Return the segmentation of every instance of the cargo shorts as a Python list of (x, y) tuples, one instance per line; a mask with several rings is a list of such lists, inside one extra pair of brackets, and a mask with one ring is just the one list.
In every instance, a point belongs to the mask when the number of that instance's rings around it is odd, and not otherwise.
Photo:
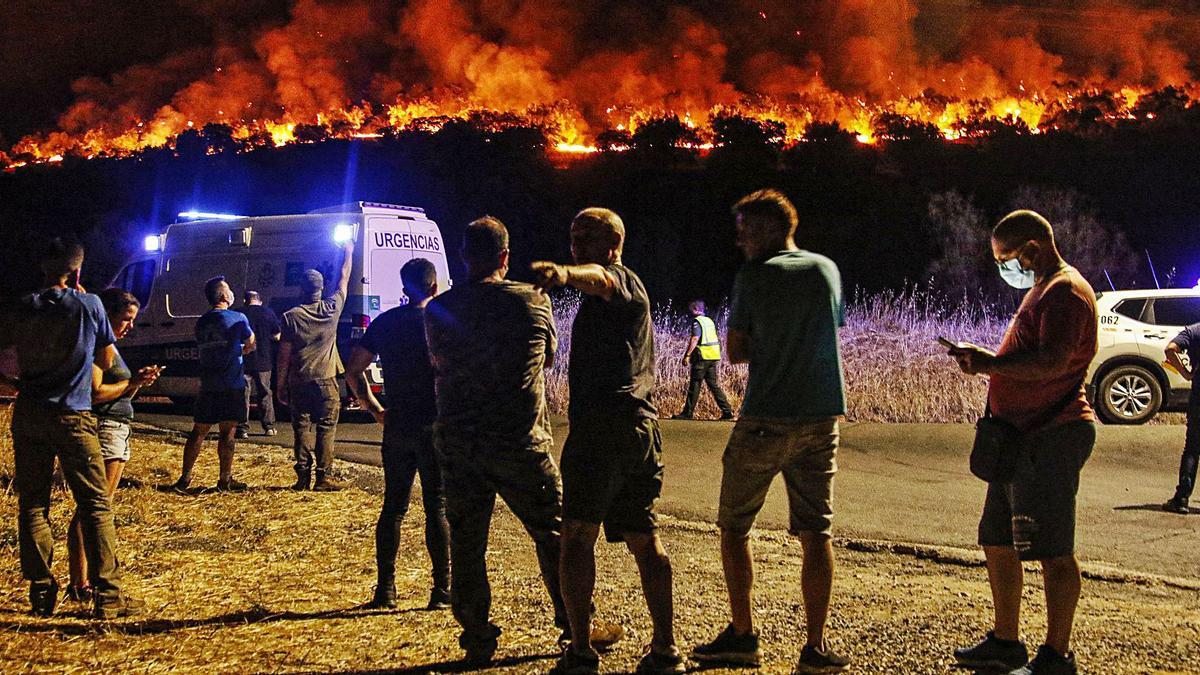
[(751, 530), (775, 477), (782, 473), (786, 487), (789, 505), (789, 531), (796, 535), (807, 532), (831, 535), (833, 478), (837, 471), (836, 460), (839, 432), (837, 417), (813, 421), (743, 417), (736, 424), (724, 453), (718, 517), (718, 526), (724, 531), (736, 534), (746, 534)]
[(1093, 450), (1096, 438), (1096, 428), (1094, 422), (1078, 421), (1035, 432), (1026, 437), (1018, 459), (1012, 481), (1008, 483), (989, 483), (978, 531), (978, 543), (982, 546), (1014, 548), (1022, 561), (1045, 560), (1074, 554), (1076, 515), (1076, 502), (1081, 470)]

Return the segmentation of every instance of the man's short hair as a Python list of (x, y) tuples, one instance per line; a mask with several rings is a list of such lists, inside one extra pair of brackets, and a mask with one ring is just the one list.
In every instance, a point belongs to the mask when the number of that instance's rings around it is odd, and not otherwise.
[(111, 315), (115, 315), (125, 311), (129, 307), (133, 307), (140, 308), (140, 302), (138, 298), (124, 289), (117, 287), (111, 287), (105, 289), (98, 294), (107, 314)]
[(622, 253), (625, 236), (625, 227), (622, 220), (618, 214), (609, 209), (601, 207), (590, 207), (582, 210), (573, 218), (571, 226), (573, 231), (581, 230), (598, 237), (608, 237), (612, 248), (618, 253)]
[(1036, 241), (1054, 243), (1053, 229), (1048, 220), (1033, 210), (1017, 210), (1012, 212), (999, 221), (992, 231), (992, 238), (1007, 247), (1017, 246), (1031, 240)]
[(495, 262), (503, 251), (509, 249), (509, 234), (505, 225), (498, 219), (489, 215), (485, 215), (468, 224), (463, 235), (461, 253), (466, 261), (471, 262), (489, 264)]
[(764, 189), (750, 193), (738, 201), (732, 208), (734, 215), (740, 215), (743, 219), (750, 218), (758, 220), (764, 220), (774, 223), (790, 237), (794, 235), (798, 224), (798, 216), (795, 208), (788, 198), (780, 191), (773, 189)]
[(223, 275), (218, 275), (207, 280), (204, 288), (205, 296), (210, 305), (215, 305), (223, 299), (220, 293), (220, 287), (226, 280)]
[(245, 304), (249, 304), (253, 301), (259, 300), (259, 292), (252, 290), (246, 290), (244, 293), (243, 300)]
[(46, 243), (39, 260), (42, 271), (49, 277), (62, 277), (81, 267), (84, 257), (84, 247), (76, 241), (55, 236)]
[(706, 305), (703, 299), (695, 299), (690, 301), (688, 305), (689, 309), (693, 311), (697, 311), (701, 313), (704, 313), (706, 309)]
[(324, 278), (321, 272), (315, 269), (307, 269), (302, 276), (300, 286), (302, 292), (307, 296), (319, 296), (324, 289)]
[(405, 290), (410, 289), (426, 294), (428, 290), (437, 280), (436, 269), (432, 262), (424, 258), (413, 258), (404, 264), (400, 270), (400, 277)]

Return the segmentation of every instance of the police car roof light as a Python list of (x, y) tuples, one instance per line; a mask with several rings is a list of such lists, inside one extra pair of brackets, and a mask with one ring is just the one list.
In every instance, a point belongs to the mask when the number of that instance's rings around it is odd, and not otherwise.
[(221, 220), (236, 220), (246, 217), (242, 215), (218, 213), (203, 212), (192, 210), (178, 213), (178, 218), (192, 220), (206, 219)]

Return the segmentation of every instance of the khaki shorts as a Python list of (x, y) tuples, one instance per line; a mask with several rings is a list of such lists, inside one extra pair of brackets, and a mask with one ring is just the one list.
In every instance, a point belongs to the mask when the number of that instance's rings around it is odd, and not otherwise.
[(751, 530), (776, 475), (782, 473), (787, 489), (790, 517), (789, 531), (793, 534), (812, 532), (827, 535), (831, 533), (833, 479), (836, 472), (836, 453), (839, 436), (838, 419), (832, 418), (811, 422), (742, 417), (736, 424), (724, 454), (718, 520), (720, 529), (737, 534), (745, 534)]

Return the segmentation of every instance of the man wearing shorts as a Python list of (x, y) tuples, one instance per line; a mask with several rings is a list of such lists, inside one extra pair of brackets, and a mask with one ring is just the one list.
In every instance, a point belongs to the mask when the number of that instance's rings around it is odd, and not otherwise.
[(23, 576), (30, 582), (29, 597), (33, 614), (50, 617), (57, 606), (59, 585), (51, 571), (54, 537), (48, 520), (56, 457), (74, 499), (82, 532), (95, 618), (110, 619), (140, 613), (145, 604), (122, 594), (114, 525), (104, 464), (100, 451), (96, 418), (92, 411), (93, 364), (104, 371), (112, 366), (115, 356), (113, 332), (99, 298), (82, 290), (77, 283), (85, 254), (81, 246), (54, 239), (39, 260), (47, 282), (42, 291), (26, 296), (0, 316), (0, 349), (15, 349), (19, 377), (18, 396), (13, 408), (12, 429), (20, 565)]
[[(1094, 292), (1086, 280), (1059, 255), (1050, 223), (1033, 211), (1015, 211), (1000, 221), (992, 231), (992, 252), (1002, 278), (1013, 287), (1028, 290), (996, 353), (968, 344), (949, 351), (965, 373), (989, 375), (988, 406), (991, 414), (1016, 426), (1023, 434), (1016, 447), (1016, 470), (1009, 483), (990, 482), (977, 536), (985, 554), (994, 608), (993, 628), (979, 644), (954, 651), (959, 666), (981, 669), (1005, 669), (1013, 675), (1073, 675), (1078, 670), (1069, 644), (1081, 586), (1080, 570), (1074, 554), (1076, 501), (1081, 469), (1091, 453), (1096, 439), (1095, 415), (1086, 398), (1083, 382), (1097, 348), (1098, 319)], [(1019, 639), (1019, 617), (1023, 586), (1022, 560), (1041, 562), (1047, 607), (1047, 637), (1033, 659), (1027, 662), (1027, 649)]]
[(569, 409), (570, 432), (563, 449), (564, 517), (561, 577), (573, 638), (555, 669), (561, 673), (598, 673), (599, 658), (590, 638), (592, 602), (595, 582), (595, 545), (602, 524), (609, 541), (624, 541), (636, 560), (654, 629), (650, 648), (637, 669), (648, 673), (684, 673), (686, 664), (676, 645), (673, 630), (672, 567), (657, 532), (654, 505), (662, 490), (661, 438), (652, 394), (655, 383), (653, 336), (648, 295), (639, 277), (620, 262), (626, 232), (621, 218), (610, 209), (587, 208), (576, 215), (571, 226), (571, 246), (576, 265), (564, 266), (549, 262), (534, 263), (533, 268), (542, 289), (568, 285), (584, 294), (573, 326), (569, 371), (570, 402)]
[[(362, 406), (383, 426), (381, 456), (385, 482), (383, 504), (375, 529), (377, 584), (368, 608), (394, 608), (396, 604), (395, 569), (401, 536), (401, 525), (406, 515), (415, 478), (420, 476), (425, 523), (425, 542), (432, 569), (432, 589), (427, 609), (438, 610), (450, 607), (450, 548), (441, 463), (434, 450), (432, 426), (436, 418), (434, 375), (428, 352), (424, 324), (425, 308), (438, 289), (436, 269), (430, 260), (415, 257), (400, 268), (400, 278), (409, 303), (388, 310), (375, 319), (352, 352), (347, 369), (347, 381)], [(372, 391), (364, 373), (377, 356), (381, 360), (387, 404), (386, 411)]]
[(192, 470), (206, 436), (213, 425), (218, 425), (219, 480), (216, 487), (218, 491), (244, 491), (247, 485), (233, 478), (232, 471), (237, 425), (247, 420), (244, 389), (243, 356), (255, 349), (256, 341), (245, 315), (229, 309), (235, 296), (222, 275), (206, 281), (204, 292), (212, 308), (196, 321), (195, 335), (200, 355), (200, 392), (195, 404), (194, 424), (184, 448), (182, 472), (174, 487), (177, 491), (186, 492), (190, 485)]
[(741, 413), (724, 454), (718, 521), (721, 532), (721, 553), (733, 622), (713, 641), (695, 648), (691, 655), (698, 661), (758, 665), (762, 659), (752, 613), (753, 566), (749, 534), (775, 476), (783, 474), (790, 508), (790, 532), (800, 539), (804, 555), (801, 579), (807, 637), (794, 671), (801, 673), (834, 673), (845, 669), (850, 661), (829, 648), (825, 637), (834, 568), (831, 540), (832, 490), (839, 434), (838, 419), (845, 411), (844, 385), (837, 330), (845, 323), (840, 278), (836, 264), (821, 255), (798, 249), (794, 241), (798, 218), (792, 203), (778, 190), (762, 190), (746, 196), (734, 206), (738, 244), (748, 260), (734, 279), (726, 353), (733, 363), (749, 363), (749, 376)]

